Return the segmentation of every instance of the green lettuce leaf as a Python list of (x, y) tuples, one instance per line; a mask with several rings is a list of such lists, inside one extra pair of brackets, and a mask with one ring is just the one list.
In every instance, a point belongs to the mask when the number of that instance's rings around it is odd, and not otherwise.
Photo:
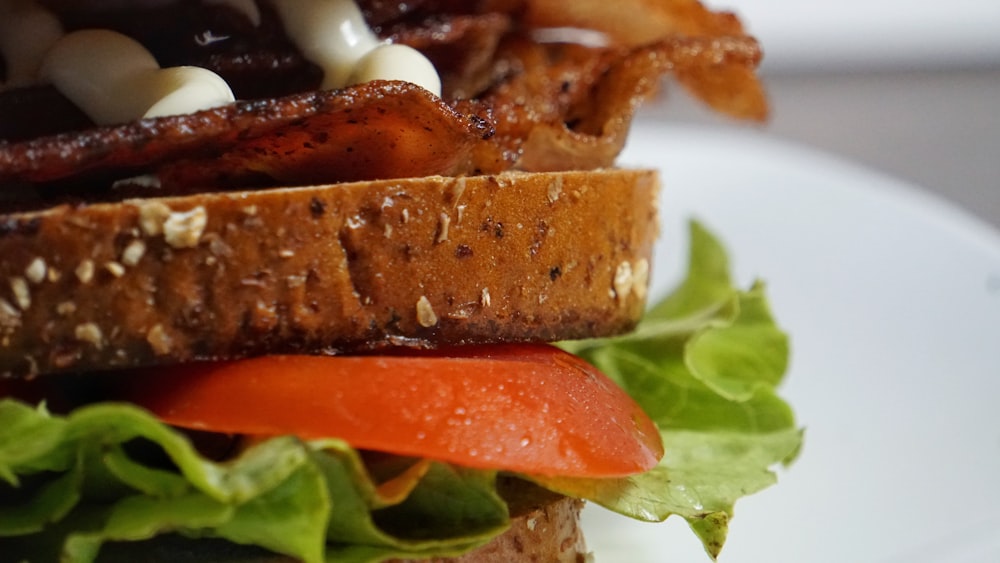
[[(304, 442), (288, 436), (259, 441), (231, 461), (214, 462), (201, 455), (186, 437), (132, 405), (108, 403), (87, 406), (61, 417), (11, 399), (0, 399), (0, 553), (13, 560), (57, 560), (84, 563), (99, 560), (108, 543), (136, 542), (166, 534), (251, 545), (313, 563), (332, 561), (372, 563), (389, 558), (453, 557), (484, 544), (509, 526), (507, 507), (497, 490), (497, 472), (472, 470), (433, 461), (387, 456), (369, 460), (338, 439)], [(762, 283), (741, 291), (733, 287), (725, 251), (707, 230), (692, 222), (689, 275), (674, 292), (652, 309), (634, 333), (623, 337), (560, 344), (594, 363), (631, 394), (659, 425), (667, 453), (657, 468), (645, 474), (622, 479), (590, 479), (522, 476), (552, 490), (591, 501), (632, 518), (658, 522), (674, 514), (687, 520), (713, 558), (723, 546), (736, 500), (775, 483), (774, 465), (792, 461), (802, 442), (791, 408), (775, 393), (787, 367), (788, 339), (773, 320)]]
[[(65, 418), (53, 417), (43, 409), (33, 409), (11, 399), (0, 400), (0, 419), (11, 423), (7, 428), (32, 429), (31, 435), (46, 436), (46, 447), (35, 446), (25, 451), (16, 447), (27, 435), (4, 436), (11, 441), (0, 452), (0, 469), (21, 486), (0, 488), (0, 542), (3, 552), (36, 560), (95, 561), (104, 542), (141, 541), (165, 533), (225, 539), (240, 544), (251, 544), (309, 562), (321, 562), (335, 553), (343, 561), (379, 561), (387, 554), (410, 557), (441, 553), (458, 553), (477, 547), (505, 529), (508, 524), (507, 506), (495, 491), (494, 472), (472, 471), (428, 461), (415, 461), (393, 478), (380, 483), (369, 472), (357, 451), (334, 439), (307, 443), (288, 437), (272, 438), (252, 446), (231, 462), (217, 463), (204, 459), (186, 438), (135, 407), (123, 404), (102, 404), (79, 409)], [(144, 463), (143, 457), (130, 454), (137, 442), (162, 452), (170, 462)], [(420, 528), (403, 526), (401, 522), (421, 522)]]
[(775, 483), (774, 465), (791, 462), (801, 447), (802, 436), (789, 405), (775, 393), (788, 366), (789, 346), (787, 335), (777, 326), (771, 314), (762, 282), (742, 291), (733, 287), (725, 252), (717, 240), (698, 223), (692, 222), (688, 276), (673, 293), (653, 308), (634, 333), (616, 338), (564, 343), (562, 347), (587, 359), (615, 380), (640, 403), (661, 429), (666, 453), (658, 467), (645, 474), (618, 480), (536, 479), (542, 485), (562, 493), (586, 498), (607, 508), (638, 519), (660, 521), (674, 514), (686, 519), (714, 559), (722, 548), (736, 500)]

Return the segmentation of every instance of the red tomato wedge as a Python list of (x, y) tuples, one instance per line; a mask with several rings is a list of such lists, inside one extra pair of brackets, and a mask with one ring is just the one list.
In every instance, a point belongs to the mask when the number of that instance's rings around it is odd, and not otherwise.
[(639, 473), (654, 467), (664, 452), (658, 428), (627, 394), (595, 368), (575, 356), (547, 345), (490, 345), (397, 355), (336, 357), (282, 356), (154, 369), (133, 374), (126, 398), (152, 411), (166, 423), (192, 429), (263, 436), (293, 434), (306, 439), (339, 438), (358, 448), (440, 460), (464, 466), (550, 476), (613, 477)]

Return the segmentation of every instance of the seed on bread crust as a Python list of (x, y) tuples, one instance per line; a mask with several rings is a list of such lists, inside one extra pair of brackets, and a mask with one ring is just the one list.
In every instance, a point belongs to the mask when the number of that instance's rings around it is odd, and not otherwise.
[(145, 254), (146, 250), (146, 244), (141, 240), (137, 239), (130, 242), (126, 247), (122, 254), (121, 262), (127, 266), (136, 266)]
[[(24, 374), (26, 355), (35, 358), (39, 373), (173, 363), (197, 357), (231, 359), (262, 353), (297, 353), (335, 350), (346, 353), (400, 344), (425, 346), (519, 340), (544, 341), (615, 334), (631, 329), (643, 312), (642, 259), (649, 259), (656, 234), (656, 174), (648, 171), (606, 170), (462, 178), (432, 177), (213, 194), (61, 207), (9, 217), (8, 221), (36, 226), (0, 238), (0, 295), (18, 315), (7, 313), (0, 351), (0, 376)], [(163, 228), (169, 218), (201, 207), (206, 224), (193, 248), (177, 248), (167, 243)], [(32, 284), (25, 268), (38, 257), (51, 272), (60, 268), (67, 273), (59, 282)], [(630, 263), (632, 291), (609, 299), (619, 264)], [(11, 277), (23, 278), (32, 304), (23, 311), (8, 285)], [(102, 349), (87, 343), (94, 331), (83, 329), (84, 340), (77, 338), (77, 327), (90, 321), (101, 328)], [(563, 193), (557, 205), (549, 204), (548, 189), (562, 176)], [(443, 211), (451, 217), (447, 242), (437, 244)], [(459, 191), (464, 212), (461, 229), (452, 210)], [(321, 218), (309, 212), (314, 199), (325, 203)], [(385, 225), (393, 225), (392, 238), (385, 238)], [(381, 209), (387, 197), (395, 201), (391, 208)], [(359, 217), (353, 230), (346, 223)]]
[(115, 261), (109, 261), (104, 264), (104, 269), (109, 272), (113, 277), (119, 278), (123, 276), (126, 272), (125, 267), (121, 264)]
[(194, 248), (198, 245), (207, 225), (207, 214), (204, 207), (199, 206), (184, 212), (172, 212), (163, 224), (163, 233), (167, 244), (174, 248)]
[(558, 201), (562, 193), (563, 187), (563, 179), (560, 177), (556, 177), (549, 185), (547, 192), (547, 197), (550, 204), (554, 204)]
[(25, 278), (18, 276), (14, 276), (9, 279), (9, 284), (16, 303), (23, 312), (29, 309), (31, 305), (31, 298), (30, 289)]
[(5, 332), (19, 327), (21, 323), (21, 313), (16, 307), (6, 300), (0, 297), (0, 332)]
[(103, 332), (97, 324), (90, 322), (75, 326), (75, 336), (77, 340), (88, 343), (99, 349), (103, 348), (104, 344), (104, 339)]
[(439, 216), (439, 225), (438, 234), (435, 241), (437, 243), (442, 243), (449, 240), (449, 231), (451, 223), (451, 217), (446, 213), (442, 212)]
[(75, 270), (75, 274), (79, 281), (84, 284), (89, 284), (93, 279), (95, 270), (95, 266), (93, 261), (89, 259), (83, 259)]
[(61, 316), (64, 317), (71, 315), (77, 311), (77, 305), (72, 301), (65, 301), (60, 303), (56, 307), (56, 313)]
[(614, 294), (617, 299), (622, 300), (626, 299), (631, 292), (634, 283), (631, 263), (627, 261), (623, 261), (618, 266), (614, 275), (613, 284)]
[(150, 345), (155, 354), (160, 355), (165, 355), (170, 353), (173, 347), (173, 340), (164, 328), (162, 324), (157, 324), (148, 331), (146, 340)]
[(45, 280), (47, 273), (47, 266), (45, 260), (42, 258), (38, 257), (31, 262), (25, 270), (25, 277), (34, 284), (38, 284)]
[(416, 308), (417, 320), (421, 327), (429, 328), (438, 324), (438, 318), (430, 302), (427, 297), (422, 295), (416, 303)]
[(171, 214), (171, 209), (165, 204), (159, 201), (149, 201), (138, 204), (139, 214), (139, 221), (140, 227), (145, 235), (152, 237), (162, 235), (164, 225)]

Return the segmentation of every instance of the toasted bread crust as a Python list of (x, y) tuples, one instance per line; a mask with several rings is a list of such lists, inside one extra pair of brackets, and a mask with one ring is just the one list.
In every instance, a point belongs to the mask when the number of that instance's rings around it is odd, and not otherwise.
[(446, 178), (437, 177), (137, 200), (0, 216), (0, 376), (77, 371), (284, 352), (353, 351), (400, 343), (431, 346), (446, 343), (566, 339), (613, 334), (630, 329), (642, 314), (651, 250), (656, 234), (656, 174), (650, 171), (597, 171)]
[[(458, 557), (431, 559), (431, 563), (585, 563), (588, 553), (580, 521), (580, 514), (584, 504), (582, 500), (549, 494), (545, 497), (546, 501), (519, 508), (512, 507), (516, 512), (512, 515), (510, 528), (506, 532), (474, 551)], [(416, 563), (416, 559), (390, 563)]]

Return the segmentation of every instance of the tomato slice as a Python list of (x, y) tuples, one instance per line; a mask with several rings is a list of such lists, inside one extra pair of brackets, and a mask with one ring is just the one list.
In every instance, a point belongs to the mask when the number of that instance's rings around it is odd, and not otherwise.
[(273, 356), (231, 362), (209, 363), (155, 369), (131, 375), (126, 398), (148, 409), (168, 424), (192, 429), (263, 436), (293, 434), (306, 439), (340, 438), (357, 448), (442, 460), (465, 466), (542, 475), (610, 477), (639, 473), (654, 467), (664, 452), (657, 427), (627, 394), (595, 368), (576, 357), (548, 345), (493, 345), (452, 348), (429, 353), (417, 352), (400, 355), (323, 357), (315, 356)]

